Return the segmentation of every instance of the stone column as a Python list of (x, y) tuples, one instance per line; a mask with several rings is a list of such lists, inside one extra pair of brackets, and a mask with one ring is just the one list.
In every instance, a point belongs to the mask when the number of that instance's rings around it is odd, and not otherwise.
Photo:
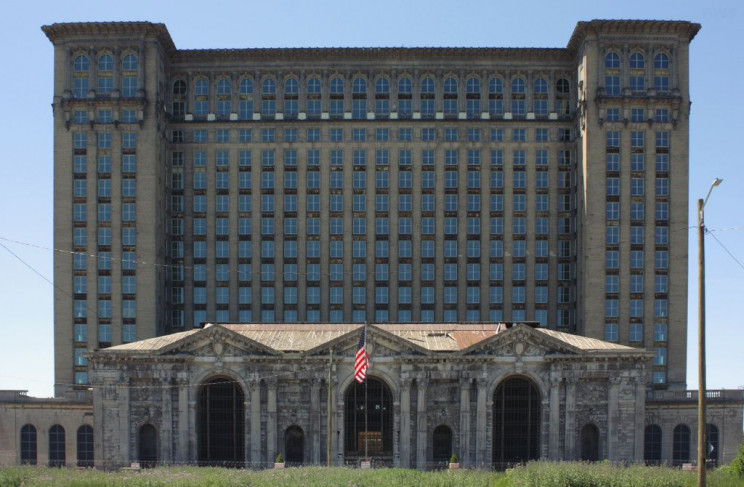
[(470, 453), (470, 418), (471, 414), (470, 407), (470, 397), (471, 379), (468, 377), (462, 377), (460, 381), (460, 432), (459, 459), (462, 466), (466, 468), (470, 466), (471, 462)]
[(642, 377), (635, 377), (633, 381), (635, 389), (635, 418), (634, 433), (634, 461), (637, 463), (643, 462), (644, 458), (645, 417), (646, 391), (646, 386), (645, 382)]
[(267, 434), (267, 454), (266, 463), (272, 463), (276, 457), (277, 441), (277, 403), (276, 399), (277, 393), (277, 378), (272, 378), (267, 381), (268, 390), (267, 399), (267, 420), (266, 424)]
[[(607, 401), (607, 458), (611, 461), (617, 460), (618, 436), (618, 428), (619, 418), (618, 401), (620, 382), (620, 377), (609, 377)], [(601, 452), (599, 452), (600, 456), (601, 459)]]
[(120, 381), (117, 387), (117, 396), (119, 412), (119, 460), (122, 464), (127, 466), (130, 462), (129, 436), (130, 416), (130, 389), (129, 391), (130, 381), (128, 375), (122, 374)]
[(190, 429), (189, 425), (188, 406), (188, 390), (189, 384), (188, 377), (188, 373), (182, 372), (178, 374), (177, 382), (178, 388), (178, 438), (176, 459), (178, 462), (185, 463), (189, 461), (189, 456), (188, 452), (189, 444), (189, 433)]
[(427, 411), (426, 388), (426, 379), (423, 375), (416, 380), (418, 393), (417, 398), (417, 464), (416, 462), (417, 469), (421, 470), (426, 468), (427, 439)]
[(94, 412), (93, 421), (94, 431), (101, 432), (98, 434), (94, 434), (94, 464), (96, 468), (105, 468), (106, 463), (104, 444), (104, 397), (103, 387), (111, 387), (103, 378), (99, 378), (94, 376), (91, 381), (93, 388), (93, 408)]
[(550, 384), (549, 422), (549, 448), (548, 457), (552, 460), (560, 460), (562, 456), (559, 450), (560, 442), (559, 436), (560, 432), (560, 389), (562, 381), (562, 377), (552, 377)]
[(488, 384), (486, 379), (482, 378), (477, 379), (477, 408), (476, 412), (477, 416), (476, 439), (476, 468), (486, 464), (487, 440), (487, 388)]
[(250, 382), (251, 400), (250, 399), (251, 410), (251, 462), (254, 467), (260, 467), (261, 463), (261, 429), (260, 406), (260, 390), (261, 386), (260, 379), (255, 379)]
[(162, 390), (162, 415), (160, 433), (161, 431), (160, 446), (160, 458), (162, 462), (170, 463), (173, 462), (173, 450), (172, 446), (173, 442), (173, 421), (172, 416), (173, 412), (172, 397), (172, 388), (173, 384), (170, 379), (169, 373), (161, 378)]
[(320, 380), (316, 377), (309, 379), (311, 396), (310, 397), (311, 404), (310, 421), (310, 433), (312, 445), (312, 462), (315, 464), (320, 464), (321, 443), (320, 418), (321, 414), (320, 409)]
[(411, 379), (406, 378), (401, 380), (400, 418), (400, 457), (401, 459), (400, 468), (410, 468), (411, 425), (410, 396)]
[(576, 386), (578, 382), (578, 378), (567, 378), (566, 393), (565, 428), (565, 441), (564, 460), (569, 461), (576, 459), (575, 445), (576, 441), (576, 428), (575, 424), (576, 404)]

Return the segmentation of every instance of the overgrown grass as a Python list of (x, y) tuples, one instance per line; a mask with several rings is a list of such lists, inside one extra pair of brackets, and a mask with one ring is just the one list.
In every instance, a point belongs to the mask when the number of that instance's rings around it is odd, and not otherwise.
[[(135, 471), (104, 472), (95, 470), (53, 469), (42, 467), (16, 467), (0, 469), (0, 487), (33, 486), (67, 486), (82, 487), (105, 486), (161, 487), (241, 486), (262, 487), (266, 486), (309, 487), (324, 486), (369, 487), (391, 486), (398, 487), (456, 487), (460, 486), (489, 487), (692, 487), (696, 485), (696, 474), (671, 468), (634, 466), (625, 467), (608, 464), (534, 462), (514, 469), (504, 474), (477, 470), (431, 472), (397, 469), (364, 470), (344, 468), (309, 467), (259, 471), (213, 468), (180, 467), (151, 469)], [(744, 480), (722, 469), (708, 473), (708, 487), (743, 487)]]

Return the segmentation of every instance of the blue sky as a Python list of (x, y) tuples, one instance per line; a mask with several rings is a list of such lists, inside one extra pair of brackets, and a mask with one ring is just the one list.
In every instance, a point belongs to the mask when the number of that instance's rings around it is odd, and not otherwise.
[[(167, 1), (79, 2), (42, 1), (13, 2), (5, 6), (0, 22), (0, 59), (5, 59), (0, 84), (0, 105), (6, 109), (0, 123), (3, 154), (0, 158), (0, 243), (0, 255), (0, 389), (28, 389), (32, 395), (52, 396), (53, 376), (53, 295), (52, 276), (53, 245), (52, 190), (52, 73), (53, 49), (39, 27), (56, 22), (120, 20), (146, 20), (166, 23), (177, 48), (302, 47), (425, 47), (429, 46), (540, 47), (565, 47), (577, 21), (595, 19), (670, 19), (700, 22), (703, 28), (691, 45), (690, 223), (695, 225), (695, 200), (704, 196), (716, 176), (726, 181), (714, 191), (706, 207), (706, 224), (713, 234), (706, 236), (708, 388), (744, 388), (743, 325), (734, 304), (744, 297), (744, 171), (737, 169), (744, 159), (734, 143), (744, 134), (744, 119), (735, 107), (743, 105), (736, 87), (727, 88), (728, 81), (744, 80), (744, 32), (741, 28), (744, 4), (734, 1), (711, 2), (627, 0), (623, 2), (591, 1), (552, 2), (442, 1), (253, 1), (175, 2)], [(690, 264), (688, 356), (688, 383), (691, 389), (697, 385), (697, 256), (696, 229), (690, 229)]]

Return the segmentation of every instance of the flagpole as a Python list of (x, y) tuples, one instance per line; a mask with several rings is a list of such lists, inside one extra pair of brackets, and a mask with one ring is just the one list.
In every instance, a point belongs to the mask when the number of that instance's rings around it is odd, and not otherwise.
[[(365, 392), (365, 461), (369, 461), (368, 454), (368, 412), (369, 406), (368, 401), (367, 386), (368, 382), (367, 379), (367, 375), (365, 374), (364, 382)], [(366, 357), (368, 357), (367, 347), (368, 343), (367, 328), (367, 322), (365, 319), (364, 328), (364, 332), (365, 348), (364, 352)], [(367, 359), (367, 367), (369, 367), (368, 358)]]

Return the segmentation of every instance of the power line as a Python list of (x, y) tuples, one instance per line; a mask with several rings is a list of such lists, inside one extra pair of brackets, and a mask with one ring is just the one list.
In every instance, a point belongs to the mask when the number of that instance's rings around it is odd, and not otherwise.
[(744, 270), (744, 264), (735, 257), (713, 233), (709, 231), (710, 232), (708, 232), (711, 236), (736, 263)]

